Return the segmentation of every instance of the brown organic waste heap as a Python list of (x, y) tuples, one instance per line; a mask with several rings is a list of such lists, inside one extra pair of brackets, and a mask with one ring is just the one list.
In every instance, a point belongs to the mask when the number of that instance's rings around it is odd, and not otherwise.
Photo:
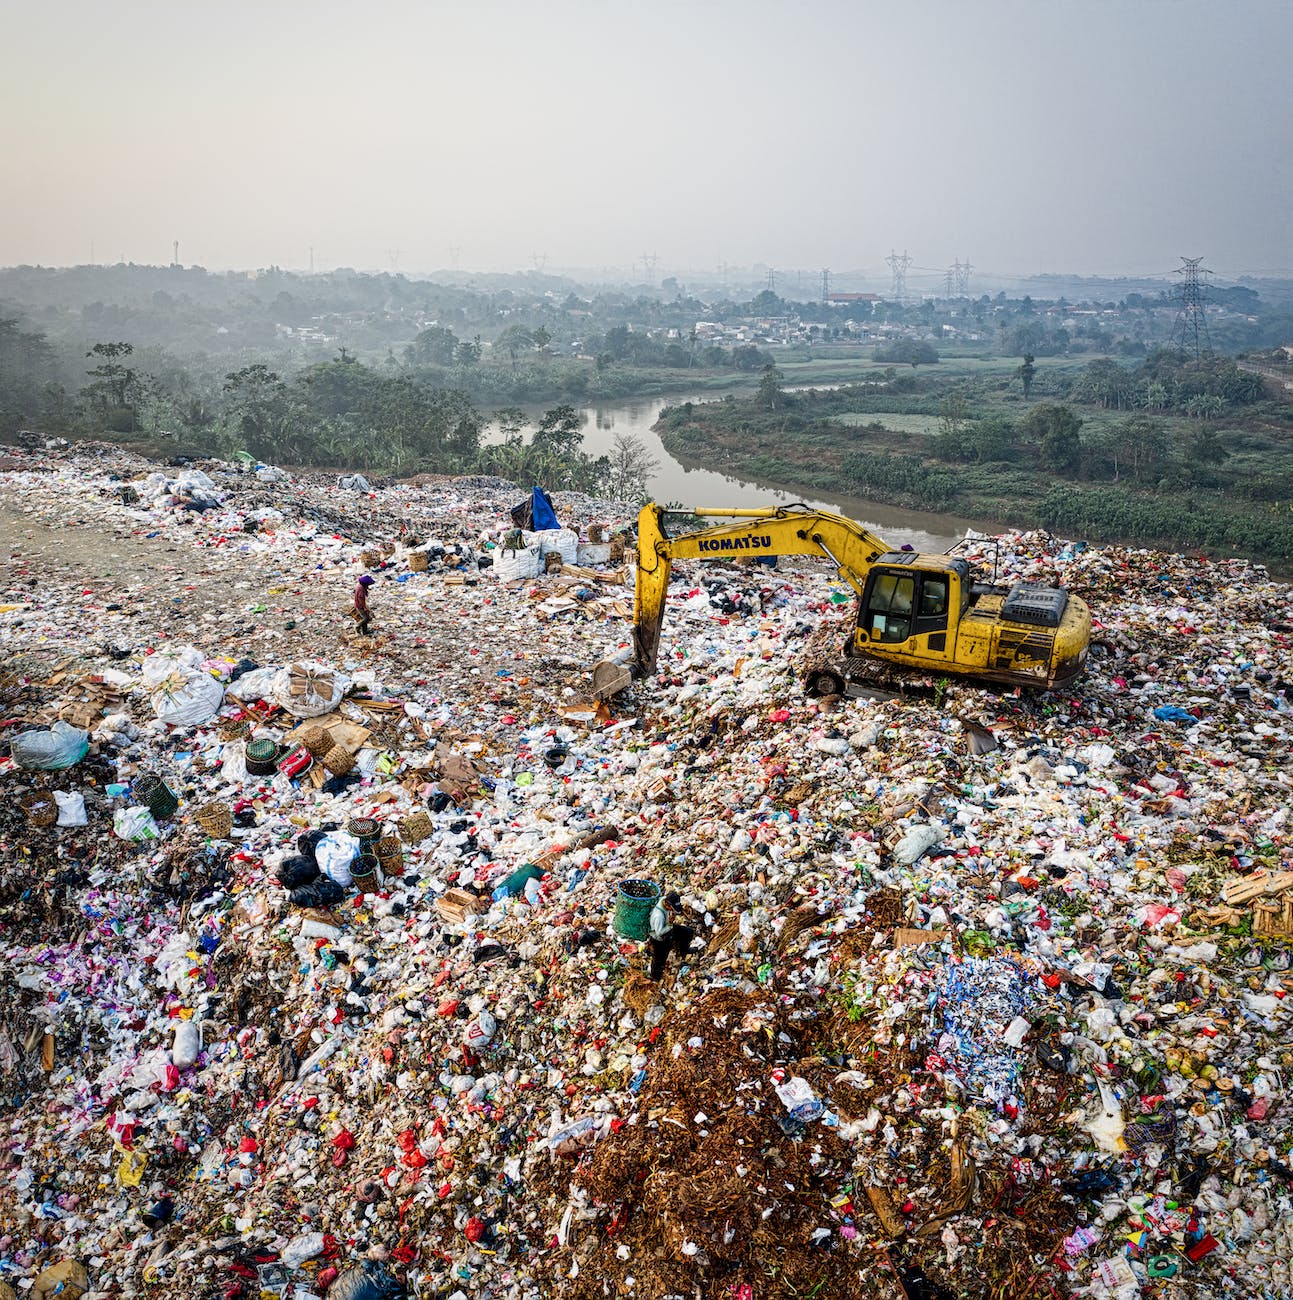
[[(1086, 598), (1099, 622), (1089, 671), (1065, 693), (1025, 698), (954, 683), (902, 701), (808, 698), (796, 671), (807, 641), (848, 606), (848, 594), (820, 566), (678, 565), (661, 674), (602, 702), (588, 672), (629, 645), (628, 505), (558, 495), (561, 536), (515, 533), (509, 512), (523, 492), (497, 480), (423, 478), (353, 490), (326, 478), (216, 462), (162, 467), (108, 447), (0, 454), (0, 635), (0, 1294), (175, 1300), (308, 1300), (878, 1297), (1275, 1297), (1293, 1287), (1290, 912), (1293, 907), (1293, 612), (1289, 589), (1258, 567), (1016, 535), (967, 547), (1011, 576), (1066, 585)], [(674, 928), (662, 980), (649, 980), (646, 947), (614, 927), (623, 882), (648, 881), (632, 923), (658, 895)], [(345, 613), (360, 573), (374, 574), (374, 637), (359, 639)]]

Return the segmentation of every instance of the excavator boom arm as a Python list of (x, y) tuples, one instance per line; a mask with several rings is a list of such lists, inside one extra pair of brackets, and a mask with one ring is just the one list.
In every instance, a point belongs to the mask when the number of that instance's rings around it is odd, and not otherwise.
[(665, 509), (649, 503), (639, 513), (634, 629), (635, 656), (640, 673), (651, 675), (655, 670), (672, 561), (687, 558), (712, 559), (791, 555), (818, 556), (832, 561), (841, 577), (860, 597), (870, 568), (880, 556), (891, 550), (884, 541), (854, 521), (829, 512), (800, 507), (757, 509), (698, 509), (690, 513), (703, 517), (729, 519), (734, 521), (669, 538), (664, 527)]

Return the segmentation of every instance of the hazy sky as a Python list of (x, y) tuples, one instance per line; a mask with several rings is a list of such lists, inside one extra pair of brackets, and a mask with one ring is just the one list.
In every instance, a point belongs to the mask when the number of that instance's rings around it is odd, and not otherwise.
[(644, 253), (659, 254), (656, 277), (731, 264), (865, 270), (879, 278), (891, 247), (934, 269), (966, 257), (985, 273), (1169, 271), (1182, 255), (1201, 255), (1223, 276), (1293, 267), (1293, 4), (1288, 0), (776, 0), (478, 0), (470, 4), (422, 0), (49, 0), (39, 3), (5, 5), (0, 264), (105, 261), (169, 262), (174, 238), (182, 261), (218, 268), (276, 265), (334, 267), (422, 269), (527, 269), (539, 253), (549, 268), (630, 268)]

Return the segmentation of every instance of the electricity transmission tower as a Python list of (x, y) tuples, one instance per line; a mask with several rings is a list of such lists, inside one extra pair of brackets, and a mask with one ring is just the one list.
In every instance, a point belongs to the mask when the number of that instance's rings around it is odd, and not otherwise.
[(959, 278), (959, 259), (953, 267), (948, 267), (945, 273), (945, 296), (949, 299), (953, 296), (954, 286)]
[(775, 294), (776, 284), (776, 270), (770, 267), (767, 272), (766, 289)]
[(1183, 277), (1178, 289), (1179, 310), (1171, 336), (1171, 343), (1198, 359), (1205, 352), (1212, 351), (1204, 309), (1205, 287), (1199, 275), (1211, 275), (1209, 271), (1200, 271), (1201, 258), (1182, 258), (1182, 266), (1175, 273)]
[(542, 274), (548, 260), (548, 254), (532, 253), (532, 263), (537, 274)]
[(970, 277), (972, 266), (967, 257), (963, 265), (958, 258), (954, 265), (956, 280), (956, 291), (958, 295), (968, 296)]
[(655, 268), (659, 259), (657, 254), (652, 254), (642, 253), (642, 261), (645, 278), (649, 287), (654, 287), (654, 276)]
[(821, 279), (821, 300), (824, 304), (828, 299), (830, 294), (830, 280), (831, 272), (829, 268), (823, 268), (820, 273)]
[(906, 273), (913, 260), (904, 249), (903, 255), (897, 255), (894, 251), (885, 260), (892, 272), (892, 296), (897, 300), (904, 300), (906, 296)]

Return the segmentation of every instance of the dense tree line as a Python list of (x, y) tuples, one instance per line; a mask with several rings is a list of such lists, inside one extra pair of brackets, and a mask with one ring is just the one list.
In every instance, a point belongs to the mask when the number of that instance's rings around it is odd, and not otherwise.
[(402, 371), (388, 372), (361, 363), (343, 349), (338, 357), (284, 377), (261, 361), (227, 372), (216, 389), (203, 389), (183, 370), (158, 375), (141, 370), (132, 344), (118, 341), (96, 343), (85, 356), (82, 386), (70, 395), (57, 381), (39, 382), (53, 370), (52, 352), (42, 334), (0, 320), (0, 414), (7, 434), (31, 424), (48, 432), (116, 435), (144, 441), (166, 452), (229, 456), (243, 451), (266, 462), (401, 474), (423, 471), (446, 473), (486, 472), (556, 490), (604, 491), (629, 500), (643, 496), (655, 463), (635, 439), (619, 436), (611, 455), (594, 459), (584, 452), (580, 413), (567, 404), (547, 411), (531, 431), (526, 415), (513, 408), (495, 413), (504, 435), (500, 443), (481, 445), (487, 419), (464, 391), (427, 384)]

